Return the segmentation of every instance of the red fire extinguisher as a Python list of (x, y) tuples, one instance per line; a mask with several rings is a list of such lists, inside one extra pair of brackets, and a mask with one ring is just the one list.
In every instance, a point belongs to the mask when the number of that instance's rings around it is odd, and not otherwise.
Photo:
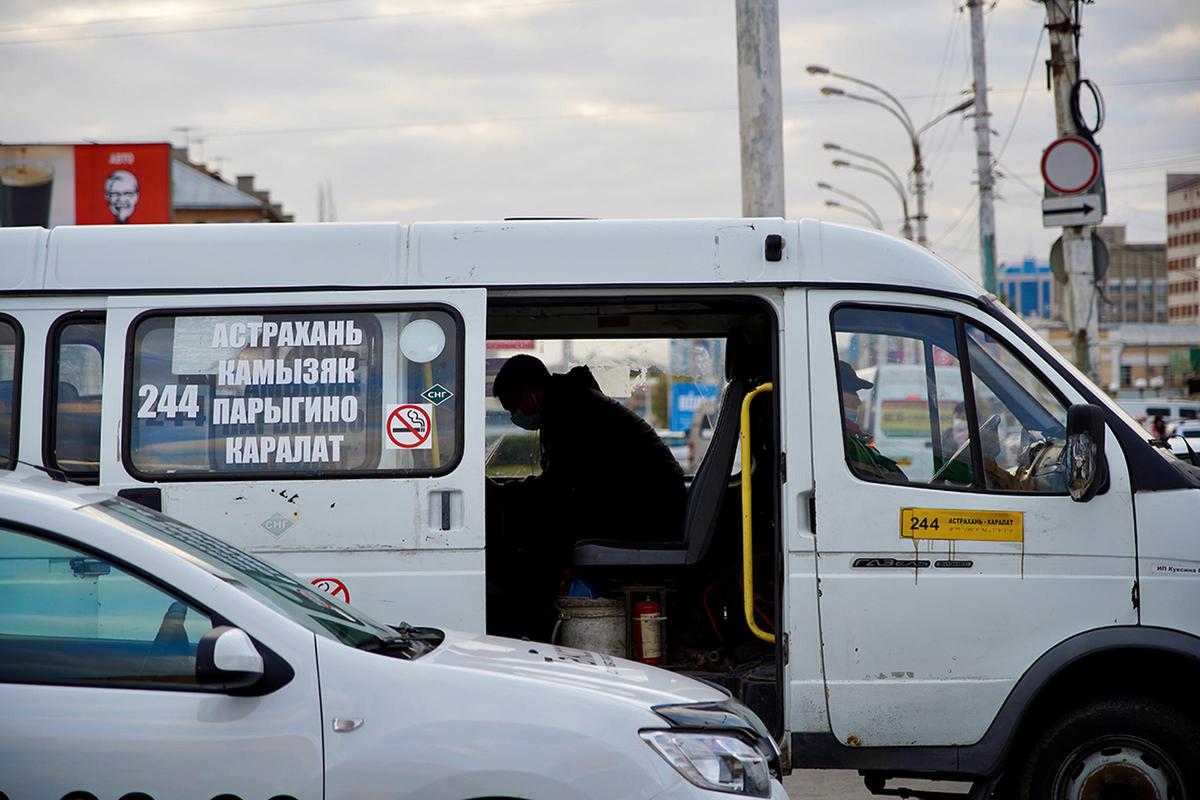
[(634, 644), (634, 660), (651, 665), (662, 665), (662, 655), (663, 619), (661, 606), (657, 601), (648, 598), (634, 603), (632, 616)]

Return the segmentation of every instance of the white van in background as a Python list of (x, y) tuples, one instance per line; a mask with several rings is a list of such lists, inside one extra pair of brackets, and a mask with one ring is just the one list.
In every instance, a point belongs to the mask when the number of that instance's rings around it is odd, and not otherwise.
[(1140, 422), (1149, 430), (1149, 426), (1155, 418), (1161, 416), (1168, 425), (1183, 421), (1200, 419), (1200, 400), (1161, 398), (1139, 399), (1129, 399), (1119, 398), (1116, 403), (1131, 416)]
[(866, 412), (862, 427), (873, 435), (876, 447), (899, 465), (909, 477), (923, 476), (927, 478), (934, 474), (934, 440), (927, 434), (932, 424), (944, 435), (952, 421), (955, 409), (964, 401), (961, 381), (955, 379), (959, 370), (957, 366), (934, 366), (938, 391), (935, 420), (930, 406), (927, 369), (921, 364), (887, 363), (882, 365), (863, 368), (858, 371), (860, 376), (875, 384), (867, 393)]

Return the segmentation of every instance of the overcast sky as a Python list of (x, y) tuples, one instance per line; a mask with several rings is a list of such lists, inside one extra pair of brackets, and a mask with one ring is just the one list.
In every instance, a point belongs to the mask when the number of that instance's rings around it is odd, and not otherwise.
[[(721, 217), (741, 214), (734, 12), (731, 0), (75, 0), (0, 0), (0, 97), (5, 98), (0, 138), (3, 142), (184, 141), (177, 126), (192, 126), (192, 154), (231, 176), (248, 172), (300, 221), (317, 221), (318, 183), (331, 181), (338, 220), (455, 220), (537, 215), (604, 217)], [(856, 217), (824, 206), (822, 179), (864, 198), (877, 209), (891, 233), (899, 232), (899, 199), (881, 179), (830, 167), (824, 140), (870, 152), (904, 172), (912, 164), (906, 137), (895, 120), (868, 104), (819, 96), (824, 81), (804, 72), (813, 62), (881, 84), (899, 96), (919, 124), (957, 103), (971, 84), (968, 17), (952, 0), (780, 0), (787, 215), (856, 223)], [(1100, 86), (1108, 103), (1108, 121), (1097, 138), (1104, 150), (1109, 194), (1108, 223), (1126, 224), (1132, 241), (1163, 241), (1166, 171), (1200, 171), (1200, 3), (1193, 0), (1100, 0), (1085, 7), (1081, 48), (1084, 74)], [(1045, 83), (1044, 7), (1030, 0), (998, 0), (988, 15), (988, 80), (1000, 167), (997, 248), (1001, 261), (1046, 255), (1056, 232), (1041, 228), (1039, 157), (1055, 134), (1053, 104)], [(972, 121), (954, 116), (932, 129), (922, 139), (930, 177), (929, 234), (934, 250), (979, 277)]]

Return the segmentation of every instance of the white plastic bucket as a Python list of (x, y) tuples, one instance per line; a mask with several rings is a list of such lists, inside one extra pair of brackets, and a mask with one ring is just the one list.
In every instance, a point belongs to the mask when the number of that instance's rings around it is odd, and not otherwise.
[(563, 646), (603, 653), (619, 657), (626, 657), (626, 645), (625, 604), (623, 599), (616, 599), (572, 597), (560, 597), (557, 601), (559, 616), (558, 640)]

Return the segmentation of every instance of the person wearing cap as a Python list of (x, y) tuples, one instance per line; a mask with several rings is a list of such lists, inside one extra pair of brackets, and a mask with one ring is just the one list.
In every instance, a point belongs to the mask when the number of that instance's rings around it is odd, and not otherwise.
[(847, 459), (853, 471), (867, 479), (891, 482), (907, 482), (908, 478), (895, 461), (879, 453), (870, 434), (864, 432), (858, 423), (861, 415), (862, 401), (857, 392), (873, 388), (874, 384), (860, 377), (848, 362), (839, 360), (839, 381), (841, 386)]

